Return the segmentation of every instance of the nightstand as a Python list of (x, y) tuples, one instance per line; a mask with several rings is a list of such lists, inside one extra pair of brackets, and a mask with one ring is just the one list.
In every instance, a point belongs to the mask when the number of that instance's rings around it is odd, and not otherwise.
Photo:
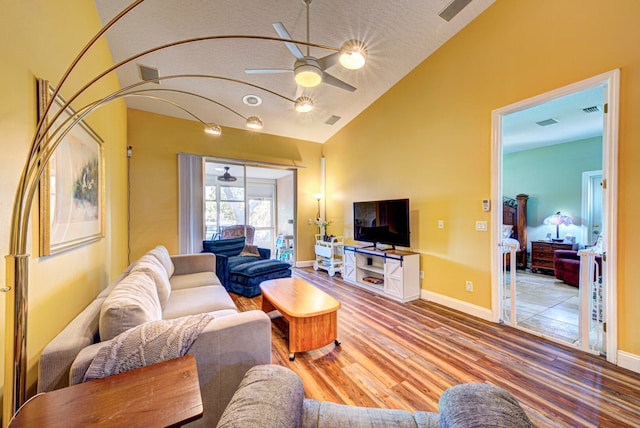
[(540, 269), (554, 273), (554, 254), (555, 250), (577, 250), (578, 244), (548, 241), (532, 241), (531, 256), (531, 271), (535, 273)]

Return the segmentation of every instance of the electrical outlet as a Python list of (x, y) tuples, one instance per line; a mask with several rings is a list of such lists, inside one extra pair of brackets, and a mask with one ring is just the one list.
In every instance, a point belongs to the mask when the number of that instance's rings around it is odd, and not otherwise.
[(438, 229), (444, 229), (444, 221), (442, 220), (438, 220)]
[(465, 283), (466, 291), (469, 292), (473, 292), (473, 282), (471, 281), (466, 281)]

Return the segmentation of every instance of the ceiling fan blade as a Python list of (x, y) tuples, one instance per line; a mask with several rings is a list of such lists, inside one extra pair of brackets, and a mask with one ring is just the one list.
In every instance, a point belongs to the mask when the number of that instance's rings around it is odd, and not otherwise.
[(290, 69), (246, 69), (244, 70), (246, 74), (265, 74), (284, 73), (290, 73), (294, 71)]
[(321, 58), (317, 59), (317, 61), (319, 64), (322, 70), (325, 70), (330, 67), (338, 63), (339, 62), (340, 52), (336, 52)]
[[(274, 28), (280, 37), (281, 38), (285, 39), (294, 40), (293, 39), (288, 32), (284, 26), (281, 22), (276, 22), (272, 24)], [(295, 57), (299, 60), (305, 59), (302, 52), (299, 48), (295, 43), (284, 42), (286, 46), (293, 55)]]
[(356, 88), (341, 80), (325, 72), (323, 72), (322, 78), (322, 82), (350, 92), (354, 92), (357, 88)]

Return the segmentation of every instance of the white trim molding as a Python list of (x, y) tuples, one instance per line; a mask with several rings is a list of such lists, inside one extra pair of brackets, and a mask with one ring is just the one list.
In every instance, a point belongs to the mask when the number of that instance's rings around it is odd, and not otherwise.
[(617, 360), (618, 358), (618, 366), (632, 371), (640, 374), (640, 356), (638, 355), (623, 351), (618, 351)]
[(491, 309), (486, 308), (447, 296), (427, 290), (421, 289), (421, 299), (439, 304), (446, 307), (450, 308), (481, 319), (492, 322), (492, 313)]

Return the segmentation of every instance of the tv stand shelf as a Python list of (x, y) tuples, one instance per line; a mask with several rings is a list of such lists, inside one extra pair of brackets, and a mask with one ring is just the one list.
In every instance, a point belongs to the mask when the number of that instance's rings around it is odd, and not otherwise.
[(366, 289), (402, 302), (406, 302), (420, 298), (419, 266), (419, 254), (406, 251), (394, 250), (380, 250), (370, 247), (344, 246), (344, 268), (343, 277), (348, 282)]

